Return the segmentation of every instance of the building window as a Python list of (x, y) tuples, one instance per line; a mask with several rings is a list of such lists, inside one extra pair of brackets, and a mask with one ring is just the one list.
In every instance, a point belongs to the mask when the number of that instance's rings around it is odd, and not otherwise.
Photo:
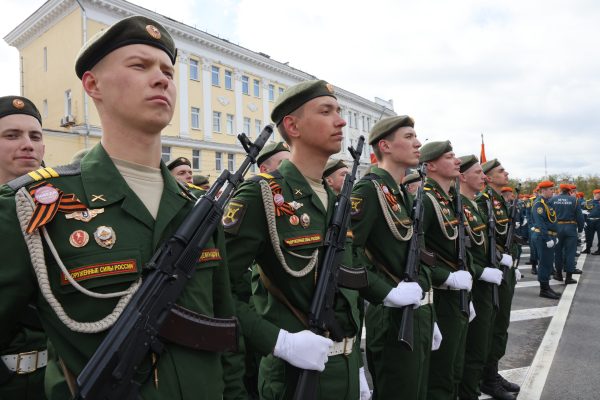
[(65, 91), (65, 116), (72, 115), (72, 93), (70, 89)]
[(251, 119), (247, 117), (244, 117), (243, 122), (243, 132), (247, 134), (249, 136), (251, 136), (250, 126), (251, 124)]
[(194, 129), (199, 129), (200, 127), (200, 109), (196, 107), (191, 107), (191, 127)]
[(249, 80), (248, 76), (242, 76), (241, 81), (242, 79), (242, 93), (248, 95), (249, 95)]
[(171, 147), (169, 146), (162, 146), (161, 155), (162, 161), (166, 163), (170, 161), (171, 157)]
[(270, 84), (268, 86), (268, 100), (270, 101), (274, 101), (274, 85)]
[(216, 132), (221, 132), (221, 112), (213, 111), (213, 131)]
[(226, 130), (227, 134), (233, 134), (234, 132), (234, 115), (230, 114), (227, 114), (226, 117)]
[(218, 86), (220, 85), (219, 78), (219, 71), (220, 71), (219, 67), (213, 66), (212, 67), (212, 85), (214, 86)]
[(228, 70), (225, 70), (224, 75), (225, 73), (225, 89), (230, 90), (232, 90), (232, 71)]
[(199, 65), (197, 60), (191, 59), (189, 61), (189, 69), (190, 79), (193, 80), (199, 80)]
[(280, 87), (278, 89), (278, 95), (279, 95), (283, 94), (284, 90), (284, 88)]
[(192, 152), (192, 169), (195, 170), (199, 170), (200, 168), (200, 150), (196, 149), (193, 149)]
[(253, 88), (254, 96), (256, 97), (260, 97), (260, 81), (256, 79), (254, 79), (253, 82)]
[(44, 72), (47, 72), (48, 67), (47, 60), (47, 47), (44, 47), (43, 50), (43, 66)]
[(234, 157), (235, 155), (231, 153), (229, 153), (228, 156), (228, 170), (232, 172), (234, 171), (235, 166)]
[(217, 171), (221, 171), (222, 169), (222, 153), (220, 152), (215, 152), (215, 168)]
[(44, 99), (43, 102), (43, 108), (42, 113), (43, 118), (47, 118), (48, 116), (48, 103), (47, 99)]
[(256, 136), (260, 135), (262, 128), (261, 126), (262, 124), (261, 120), (256, 119), (255, 122), (255, 124)]

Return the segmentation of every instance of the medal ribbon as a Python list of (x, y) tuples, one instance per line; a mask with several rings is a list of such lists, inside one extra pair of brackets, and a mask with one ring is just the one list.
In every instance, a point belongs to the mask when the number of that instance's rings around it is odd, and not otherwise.
[[(289, 215), (295, 215), (295, 209), (291, 205), (284, 201), (281, 205), (274, 203), (276, 216), (278, 217), (284, 214)], [(268, 182), (274, 197), (277, 193), (281, 195), (282, 191), (281, 187), (276, 181), (272, 180), (272, 181)]]
[(42, 204), (35, 200), (36, 206), (31, 219), (26, 230), (27, 233), (30, 234), (40, 227), (52, 221), (58, 211), (65, 213), (68, 213), (78, 211), (86, 211), (87, 207), (78, 200), (74, 194), (65, 194), (60, 190), (56, 188), (51, 184), (47, 182), (43, 182), (32, 187), (29, 191), (31, 196), (35, 199), (35, 192), (42, 187), (49, 187), (55, 189), (58, 193), (58, 197), (56, 201), (50, 204)]
[(389, 205), (393, 210), (395, 205), (396, 207), (398, 203), (395, 196), (390, 192), (387, 193), (384, 192), (385, 197)]

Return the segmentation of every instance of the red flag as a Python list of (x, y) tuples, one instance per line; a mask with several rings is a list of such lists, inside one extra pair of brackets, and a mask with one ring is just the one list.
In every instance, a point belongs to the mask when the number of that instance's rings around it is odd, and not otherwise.
[(480, 159), (480, 163), (482, 164), (486, 162), (485, 147), (484, 143), (483, 134), (481, 134), (481, 146)]
[(373, 164), (377, 164), (377, 159), (374, 153), (371, 153), (370, 156), (370, 163)]

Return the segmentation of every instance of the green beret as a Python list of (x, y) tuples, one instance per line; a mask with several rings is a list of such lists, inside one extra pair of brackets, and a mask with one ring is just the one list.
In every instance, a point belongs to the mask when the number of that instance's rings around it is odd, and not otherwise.
[(289, 152), (289, 148), (287, 144), (283, 142), (274, 142), (276, 143), (271, 143), (263, 147), (263, 148), (259, 153), (257, 157), (257, 165), (259, 166), (270, 157), (275, 154), (279, 152), (285, 151)]
[(474, 165), (479, 162), (478, 158), (474, 155), (469, 155), (460, 157), (459, 158), (461, 162), (460, 168), (460, 172), (462, 173), (466, 171)]
[(279, 125), (284, 117), (296, 110), (307, 102), (315, 98), (325, 96), (330, 96), (336, 98), (334, 94), (334, 86), (323, 80), (312, 80), (297, 84), (288, 88), (278, 97), (271, 114), (272, 121)]
[(402, 184), (406, 185), (417, 182), (421, 180), (421, 175), (420, 177), (419, 173), (415, 172), (416, 173), (411, 173), (405, 176), (402, 181)]
[(422, 163), (431, 161), (435, 160), (441, 156), (445, 153), (452, 151), (452, 147), (450, 141), (449, 140), (445, 141), (441, 141), (429, 142), (424, 145), (420, 148), (420, 162)]
[(84, 73), (90, 70), (103, 58), (111, 52), (117, 49), (128, 45), (141, 44), (152, 46), (165, 51), (174, 65), (176, 60), (177, 50), (172, 37), (162, 25), (155, 21), (146, 17), (140, 16), (133, 16), (122, 20), (103, 30), (92, 36), (80, 50), (76, 60), (75, 68), (77, 76), (81, 79)]
[(369, 144), (372, 145), (378, 141), (382, 139), (389, 134), (402, 127), (414, 127), (414, 121), (411, 117), (404, 115), (400, 116), (395, 116), (384, 118), (378, 121), (373, 127), (369, 135)]
[(172, 170), (177, 167), (183, 165), (188, 165), (191, 169), (191, 164), (190, 160), (184, 157), (178, 157), (167, 164), (167, 169)]
[(335, 172), (336, 171), (342, 168), (347, 168), (347, 166), (342, 160), (334, 159), (330, 159), (325, 166), (325, 168), (323, 174), (323, 178), (325, 178), (329, 176)]
[(192, 178), (193, 184), (200, 187), (209, 184), (209, 179), (207, 176), (199, 175), (194, 175)]
[(41, 116), (35, 105), (28, 99), (24, 97), (18, 96), (5, 96), (0, 98), (0, 118), (10, 115), (17, 114), (23, 114), (32, 116), (38, 120), (41, 126), (42, 122)]
[(486, 162), (482, 164), (482, 168), (484, 173), (487, 174), (493, 169), (501, 165), (499, 161), (497, 159), (493, 159), (491, 160)]

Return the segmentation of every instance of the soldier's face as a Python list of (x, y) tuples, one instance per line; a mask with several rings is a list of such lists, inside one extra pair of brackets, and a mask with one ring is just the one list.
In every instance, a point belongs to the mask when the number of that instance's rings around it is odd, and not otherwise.
[(481, 166), (479, 163), (476, 163), (467, 170), (461, 174), (462, 176), (461, 183), (467, 186), (471, 191), (475, 192), (480, 191), (485, 183), (486, 179)]
[(303, 144), (328, 157), (333, 154), (338, 153), (341, 149), (343, 138), (343, 134), (342, 129), (346, 124), (345, 120), (341, 117), (339, 104), (335, 98), (328, 96), (321, 96), (309, 101), (302, 106), (302, 109), (294, 119), (296, 136)]
[(552, 197), (553, 193), (553, 188), (543, 188), (539, 190), (541, 191), (540, 192), (541, 196), (547, 199), (551, 197)]
[(458, 159), (453, 151), (445, 153), (437, 159), (428, 163), (430, 171), (435, 172), (442, 178), (451, 179), (457, 178), (460, 174), (460, 159)]
[(283, 160), (289, 159), (290, 155), (290, 151), (281, 151), (276, 153), (263, 162), (259, 168), (261, 172), (266, 173), (272, 172), (277, 169)]
[(21, 114), (14, 114), (0, 118), (0, 185), (8, 181), (39, 168), (44, 155), (44, 146), (42, 136), (42, 129), (38, 120), (32, 116)]
[(185, 183), (192, 183), (192, 171), (191, 167), (185, 164), (176, 167), (171, 170), (171, 174), (179, 181)]
[(595, 200), (600, 200), (600, 193), (596, 193), (598, 194), (594, 194), (593, 196)]
[(507, 185), (509, 181), (508, 178), (508, 172), (504, 169), (502, 165), (499, 166), (491, 170), (488, 174), (488, 178), (490, 182), (494, 185), (501, 186)]
[(391, 139), (387, 139), (381, 140), (378, 144), (382, 154), (385, 157), (390, 157), (393, 162), (408, 167), (418, 166), (420, 153), (419, 150), (421, 144), (417, 137), (415, 130), (411, 127), (401, 127), (392, 135)]
[(350, 169), (344, 167), (337, 170), (327, 177), (326, 180), (329, 185), (333, 190), (334, 192), (338, 193), (341, 191), (344, 181), (345, 177), (348, 173)]
[(148, 45), (135, 44), (122, 47), (110, 53), (101, 60), (91, 71), (97, 82), (94, 91), (89, 95), (94, 98), (103, 119), (103, 123), (107, 122), (119, 125), (122, 129), (131, 128), (144, 132), (156, 133), (161, 131), (170, 121), (173, 115), (176, 99), (176, 88), (173, 80), (174, 76), (174, 69), (168, 56), (164, 51)]

